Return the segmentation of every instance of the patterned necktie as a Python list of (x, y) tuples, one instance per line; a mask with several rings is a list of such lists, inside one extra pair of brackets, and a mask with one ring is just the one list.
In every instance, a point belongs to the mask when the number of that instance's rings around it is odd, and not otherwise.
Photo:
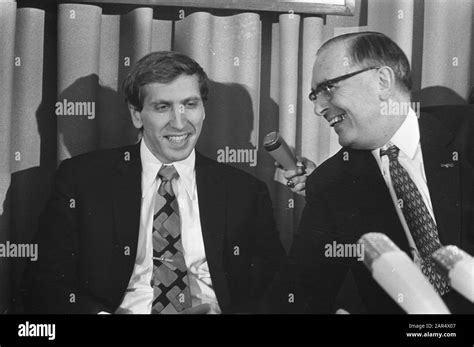
[(153, 232), (152, 236), (153, 240), (153, 272), (151, 284), (154, 290), (154, 298), (152, 306), (152, 313), (176, 313), (182, 311), (183, 309), (191, 307), (191, 299), (186, 266), (183, 253), (178, 203), (172, 188), (172, 180), (179, 176), (174, 166), (167, 166), (163, 165), (159, 171), (158, 175), (161, 181), (156, 197), (154, 211)]
[(386, 150), (381, 149), (380, 156), (387, 155), (389, 159), (389, 168), (393, 186), (400, 206), (408, 226), (421, 257), (421, 268), (423, 273), (441, 296), (450, 290), (450, 286), (445, 278), (436, 272), (432, 265), (430, 260), (432, 253), (441, 247), (437, 227), (426, 206), (418, 189), (406, 170), (401, 165), (398, 160), (399, 148), (391, 144)]

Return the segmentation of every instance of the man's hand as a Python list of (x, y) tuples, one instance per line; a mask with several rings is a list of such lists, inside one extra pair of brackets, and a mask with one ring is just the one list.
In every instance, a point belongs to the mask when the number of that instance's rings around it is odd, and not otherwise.
[(298, 166), (298, 170), (285, 170), (277, 163), (274, 164), (284, 170), (283, 176), (287, 179), (287, 185), (293, 192), (301, 195), (305, 195), (305, 182), (307, 178), (316, 168), (316, 164), (310, 160), (304, 157), (297, 156)]

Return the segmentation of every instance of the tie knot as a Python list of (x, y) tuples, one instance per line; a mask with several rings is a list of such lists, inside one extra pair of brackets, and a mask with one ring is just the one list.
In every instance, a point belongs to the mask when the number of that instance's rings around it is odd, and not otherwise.
[(380, 151), (380, 156), (387, 155), (390, 161), (391, 160), (397, 159), (399, 152), (399, 148), (396, 146), (392, 144), (385, 149), (382, 148)]
[(179, 177), (179, 175), (174, 166), (172, 165), (163, 165), (160, 169), (158, 173), (158, 175), (162, 180), (163, 181), (170, 181), (175, 178)]

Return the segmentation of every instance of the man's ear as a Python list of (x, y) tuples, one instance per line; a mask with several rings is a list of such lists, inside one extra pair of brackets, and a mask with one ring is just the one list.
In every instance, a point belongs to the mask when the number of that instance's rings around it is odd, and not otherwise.
[(378, 73), (378, 83), (379, 87), (380, 97), (382, 100), (386, 100), (393, 94), (395, 86), (395, 76), (394, 72), (390, 67), (386, 66), (379, 68)]
[(128, 107), (131, 117), (133, 124), (137, 129), (141, 129), (143, 126), (143, 125), (141, 117), (141, 112), (136, 110), (134, 106), (129, 103), (128, 102)]

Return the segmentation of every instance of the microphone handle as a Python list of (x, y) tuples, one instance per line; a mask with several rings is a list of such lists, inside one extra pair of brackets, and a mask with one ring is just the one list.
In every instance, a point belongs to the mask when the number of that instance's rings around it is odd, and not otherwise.
[(374, 278), (389, 295), (396, 302), (409, 314), (450, 314), (448, 309), (441, 298), (428, 281), (413, 263), (406, 253), (399, 251), (386, 252), (372, 262), (372, 274)]
[(295, 156), (293, 154), (291, 150), (285, 141), (283, 140), (278, 147), (272, 150), (268, 151), (271, 156), (286, 170), (296, 170), (297, 168), (297, 160)]
[(449, 276), (450, 282), (452, 287), (470, 301), (474, 303), (474, 281), (473, 277), (474, 267), (474, 258), (470, 257), (469, 258), (460, 260), (449, 273), (448, 278)]

